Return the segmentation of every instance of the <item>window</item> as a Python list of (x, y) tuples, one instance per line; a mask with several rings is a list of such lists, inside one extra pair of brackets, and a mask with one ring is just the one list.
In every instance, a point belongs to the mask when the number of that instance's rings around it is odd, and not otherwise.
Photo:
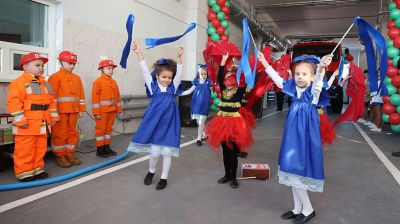
[[(0, 8), (0, 82), (8, 82), (17, 77), (21, 74), (21, 68), (19, 68), (19, 60), (21, 56), (29, 52), (37, 52), (48, 57), (53, 55), (55, 44), (55, 13), (53, 0), (0, 0), (1, 7)], [(49, 72), (46, 66), (46, 74), (50, 73)]]

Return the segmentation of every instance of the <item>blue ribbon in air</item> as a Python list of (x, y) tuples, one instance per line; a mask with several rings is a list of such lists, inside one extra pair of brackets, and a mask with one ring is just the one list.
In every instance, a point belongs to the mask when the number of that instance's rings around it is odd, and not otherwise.
[(131, 46), (133, 29), (134, 22), (135, 18), (133, 14), (130, 14), (127, 19), (126, 24), (126, 28), (128, 36), (128, 38), (122, 53), (120, 64), (122, 68), (126, 69), (127, 63), (127, 59), (129, 55)]
[[(248, 55), (250, 44), (251, 39), (250, 41), (251, 36), (249, 28), (247, 19), (245, 17), (243, 20), (243, 44), (242, 55), (238, 68), (236, 75), (237, 76), (238, 86), (240, 83), (240, 77), (243, 70), (243, 72), (245, 77), (245, 81), (247, 85), (248, 88), (253, 89), (254, 85), (256, 69), (257, 64), (257, 60), (255, 60), (253, 71), (251, 69), (249, 62)], [(257, 59), (258, 52), (255, 43), (253, 43), (254, 51), (254, 53)]]
[(183, 34), (178, 36), (162, 38), (146, 38), (145, 41), (146, 46), (148, 46), (148, 48), (152, 48), (156, 46), (168, 43), (173, 42), (178, 40), (196, 27), (196, 23), (191, 23)]
[[(357, 23), (358, 27), (359, 35), (364, 44), (366, 50), (368, 70), (368, 78), (370, 86), (370, 92), (380, 92), (382, 97), (383, 96), (387, 95), (387, 89), (383, 81), (385, 78), (388, 65), (388, 61), (386, 45), (385, 39), (380, 32), (379, 32), (372, 26), (361, 17), (356, 17), (352, 23)], [(379, 57), (380, 67), (380, 84), (378, 87), (377, 72), (376, 57), (372, 41), (374, 41), (376, 46)]]
[(342, 78), (344, 66), (344, 62), (345, 60), (344, 56), (341, 56), (340, 62), (339, 65), (339, 70), (338, 79), (338, 83), (339, 85), (342, 81)]

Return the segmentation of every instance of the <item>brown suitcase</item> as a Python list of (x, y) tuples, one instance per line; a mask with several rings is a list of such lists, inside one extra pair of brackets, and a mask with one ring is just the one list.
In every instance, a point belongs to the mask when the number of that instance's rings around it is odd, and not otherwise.
[(242, 167), (243, 179), (250, 179), (254, 178), (264, 180), (266, 180), (270, 178), (270, 169), (268, 165), (269, 164), (258, 164), (242, 163)]

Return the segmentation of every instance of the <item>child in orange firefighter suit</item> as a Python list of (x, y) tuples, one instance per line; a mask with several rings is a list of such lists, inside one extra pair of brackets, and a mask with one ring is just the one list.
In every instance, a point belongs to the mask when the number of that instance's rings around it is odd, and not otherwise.
[(92, 112), (96, 120), (96, 139), (97, 153), (96, 155), (104, 158), (107, 157), (117, 155), (117, 152), (113, 151), (110, 147), (111, 137), (115, 117), (122, 112), (122, 107), (120, 94), (118, 86), (115, 80), (112, 79), (113, 71), (117, 66), (112, 60), (107, 59), (100, 62), (98, 68), (101, 72), (101, 76), (94, 81), (92, 91)]
[(13, 133), (15, 137), (14, 162), (14, 169), (17, 179), (22, 182), (32, 181), (36, 179), (46, 179), (49, 175), (44, 170), (45, 165), (43, 158), (47, 149), (47, 134), (51, 127), (59, 118), (53, 89), (43, 76), (44, 72), (44, 64), (49, 60), (37, 53), (29, 53), (21, 57), (19, 66), (23, 68), (23, 74), (9, 84), (9, 93), (7, 103), (8, 110), (13, 118)]
[(69, 51), (62, 51), (59, 55), (58, 59), (59, 59), (61, 67), (59, 71), (55, 73), (49, 78), (49, 82), (53, 88), (57, 102), (57, 108), (60, 118), (60, 120), (53, 126), (52, 137), (52, 146), (53, 152), (56, 157), (56, 162), (59, 167), (65, 168), (70, 167), (73, 165), (80, 165), (81, 163), (78, 159), (73, 156), (76, 149), (79, 137), (77, 126), (78, 117), (80, 118), (86, 110), (84, 90), (80, 77), (72, 72), (77, 62), (77, 55)]

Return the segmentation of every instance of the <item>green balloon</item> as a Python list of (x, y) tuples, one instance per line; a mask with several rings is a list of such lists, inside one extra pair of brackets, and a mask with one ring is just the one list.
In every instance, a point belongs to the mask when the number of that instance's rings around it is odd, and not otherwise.
[(387, 85), (391, 84), (391, 78), (389, 77), (385, 77), (384, 83)]
[(217, 92), (212, 92), (211, 95), (212, 100), (213, 99), (217, 98), (218, 95)]
[(400, 56), (397, 56), (393, 58), (392, 63), (393, 66), (397, 67), (397, 64), (400, 58)]
[(392, 2), (388, 4), (388, 10), (392, 10), (396, 8), (396, 6), (395, 2)]
[(209, 0), (208, 3), (209, 6), (212, 7), (217, 4), (217, 0)]
[(386, 42), (386, 47), (388, 48), (393, 47), (393, 40), (392, 39), (388, 39)]
[(400, 18), (397, 18), (395, 21), (395, 25), (396, 27), (400, 27)]
[(209, 27), (208, 30), (208, 34), (212, 36), (214, 34), (216, 34), (217, 30), (213, 27)]
[[(209, 22), (208, 24), (208, 28), (214, 27), (213, 26), (212, 22)], [(392, 45), (393, 47), (393, 44)]]
[(216, 13), (220, 12), (221, 11), (221, 7), (217, 4), (215, 4), (212, 8), (212, 10)]
[(230, 35), (230, 31), (229, 30), (225, 30), (225, 35), (229, 35), (228, 36)]
[(391, 84), (389, 84), (387, 85), (388, 93), (390, 96), (396, 93), (397, 92), (397, 88)]
[(211, 35), (212, 42), (213, 40), (215, 42), (220, 40), (220, 38), (219, 34), (215, 33)]
[(219, 98), (215, 98), (213, 101), (213, 104), (217, 106), (218, 106), (221, 101)]
[(221, 26), (225, 28), (228, 28), (229, 26), (229, 22), (225, 20), (221, 21)]
[(225, 4), (227, 7), (230, 7), (230, 2), (231, 1), (227, 0)]
[(390, 96), (390, 103), (396, 106), (400, 106), (400, 95), (398, 94), (394, 94)]
[(393, 125), (392, 123), (391, 127), (392, 131), (397, 132), (395, 133), (399, 133), (400, 131), (400, 124), (396, 125)]
[(395, 8), (395, 9), (390, 10), (389, 15), (390, 18), (395, 20), (400, 17), (400, 9)]
[(384, 123), (389, 123), (389, 115), (388, 115), (384, 113), (382, 113), (382, 121), (386, 122)]
[(211, 105), (210, 106), (210, 110), (215, 111), (219, 108), (213, 104)]
[(397, 106), (396, 108), (396, 112), (400, 114), (400, 106)]
[(217, 17), (220, 21), (225, 20), (226, 15), (225, 14), (224, 12), (218, 12), (217, 15)]
[(387, 54), (389, 58), (393, 58), (397, 56), (399, 56), (399, 49), (398, 49), (393, 46), (394, 47), (389, 47), (387, 50)]

